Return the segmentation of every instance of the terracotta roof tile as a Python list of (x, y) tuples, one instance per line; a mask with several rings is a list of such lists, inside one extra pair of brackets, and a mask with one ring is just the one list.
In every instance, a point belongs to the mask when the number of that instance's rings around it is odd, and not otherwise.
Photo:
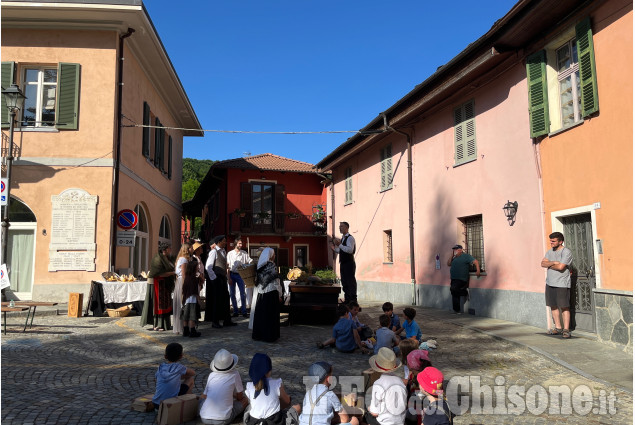
[(312, 164), (279, 156), (268, 153), (258, 155), (240, 158), (231, 159), (217, 162), (212, 166), (218, 168), (227, 168), (250, 169), (278, 171), (308, 173), (317, 173), (318, 171)]

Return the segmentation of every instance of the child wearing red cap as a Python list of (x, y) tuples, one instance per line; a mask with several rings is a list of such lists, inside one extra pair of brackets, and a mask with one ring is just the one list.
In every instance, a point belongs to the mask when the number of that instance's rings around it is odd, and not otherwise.
[(427, 367), (417, 375), (417, 381), (422, 392), (430, 403), (422, 412), (422, 425), (451, 425), (453, 422), (453, 415), (443, 395), (443, 381), (444, 377), (441, 371), (433, 367)]

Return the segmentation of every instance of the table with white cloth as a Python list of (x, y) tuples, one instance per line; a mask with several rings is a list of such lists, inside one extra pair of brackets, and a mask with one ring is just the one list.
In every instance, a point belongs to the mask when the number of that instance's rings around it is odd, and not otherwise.
[(89, 307), (94, 316), (103, 316), (107, 308), (117, 308), (130, 304), (134, 305), (131, 314), (140, 314), (143, 308), (143, 304), (145, 299), (147, 286), (147, 281), (143, 281), (124, 282), (116, 281), (92, 281), (91, 286), (89, 300)]

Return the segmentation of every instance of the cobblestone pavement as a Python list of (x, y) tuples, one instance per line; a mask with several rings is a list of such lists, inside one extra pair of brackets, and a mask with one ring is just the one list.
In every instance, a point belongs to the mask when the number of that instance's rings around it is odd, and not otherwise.
[[(335, 376), (360, 375), (368, 366), (368, 356), (360, 353), (344, 354), (330, 349), (318, 350), (314, 342), (330, 337), (331, 327), (302, 325), (282, 326), (280, 342), (272, 344), (251, 341), (246, 319), (240, 318), (237, 328), (212, 329), (208, 323), (201, 324), (202, 337), (195, 339), (179, 337), (169, 332), (151, 332), (139, 326), (139, 317), (74, 319), (63, 316), (38, 316), (36, 325), (22, 334), (21, 319), (9, 318), (9, 334), (2, 337), (1, 388), (2, 405), (1, 424), (151, 424), (156, 414), (131, 411), (132, 398), (154, 392), (156, 367), (162, 361), (165, 344), (174, 341), (182, 343), (185, 350), (183, 363), (197, 370), (195, 393), (202, 393), (209, 371), (209, 364), (218, 349), (225, 348), (241, 357), (237, 368), (244, 381), (248, 379), (249, 362), (255, 352), (267, 352), (273, 360), (273, 375), (281, 377), (294, 401), (299, 403), (304, 394), (303, 376), (313, 361), (326, 360), (333, 364)], [(455, 424), (549, 424), (556, 423), (579, 424), (632, 424), (633, 398), (631, 393), (587, 379), (526, 348), (428, 316), (423, 308), (418, 308), (417, 320), (427, 338), (436, 338), (439, 347), (430, 354), (433, 365), (443, 371), (446, 379), (462, 377), (472, 382), (470, 389), (463, 387), (465, 399), (461, 405), (471, 408), (455, 419)], [(557, 414), (550, 410), (560, 411), (554, 397), (548, 398), (549, 386), (563, 386), (576, 397), (564, 397), (565, 401), (573, 399), (573, 413)], [(374, 327), (381, 310), (379, 306), (365, 307), (360, 315), (361, 321)], [(478, 414), (481, 404), (492, 405), (485, 400), (489, 390), (493, 393), (495, 415), (483, 408), (483, 414)], [(504, 398), (514, 384), (526, 392), (516, 391), (517, 397)], [(586, 388), (592, 393), (593, 401), (589, 403), (580, 392)], [(473, 394), (479, 378), (483, 401)], [(550, 401), (550, 406), (543, 410), (539, 400)]]

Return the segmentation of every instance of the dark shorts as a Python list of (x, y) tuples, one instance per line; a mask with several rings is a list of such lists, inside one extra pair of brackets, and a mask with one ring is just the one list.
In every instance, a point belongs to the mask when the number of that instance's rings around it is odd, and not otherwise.
[[(189, 386), (184, 383), (181, 383), (180, 389), (178, 395), (178, 396), (186, 394), (189, 390)], [(155, 410), (158, 410), (159, 408), (159, 404), (153, 403)]]
[(545, 291), (545, 295), (546, 305), (553, 308), (555, 307), (566, 308), (570, 308), (570, 288), (565, 288), (553, 287), (546, 284)]

